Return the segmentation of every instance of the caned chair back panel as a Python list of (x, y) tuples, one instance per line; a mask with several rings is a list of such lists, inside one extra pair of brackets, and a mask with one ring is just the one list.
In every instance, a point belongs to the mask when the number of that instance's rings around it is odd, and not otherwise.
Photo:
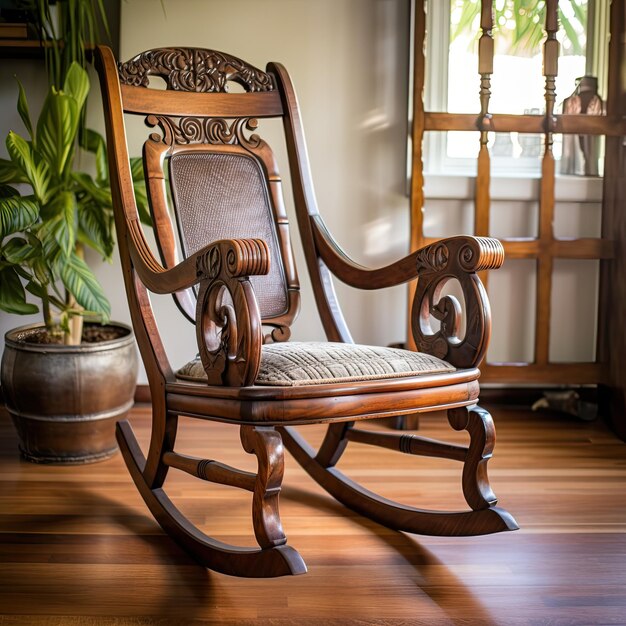
[(204, 247), (208, 241), (241, 238), (261, 238), (268, 244), (273, 261), (268, 275), (251, 277), (262, 317), (275, 317), (286, 313), (288, 306), (287, 290), (276, 233), (273, 222), (268, 188), (259, 163), (256, 159), (233, 152), (180, 152), (170, 157), (170, 179), (183, 251), (185, 256)]
[[(212, 242), (222, 239), (261, 238), (268, 244), (271, 258), (269, 274), (251, 278), (263, 321), (287, 329), (299, 307), (298, 282), (294, 266), (278, 168), (271, 147), (256, 133), (257, 117), (281, 116), (282, 107), (272, 76), (237, 59), (214, 51), (194, 49), (166, 49), (146, 52), (119, 66), (123, 112), (146, 116), (146, 124), (161, 131), (150, 134), (144, 145), (143, 154), (148, 196), (157, 243), (164, 266), (170, 267)], [(174, 295), (176, 302), (191, 321), (195, 315), (195, 293), (190, 289)], [(148, 78), (152, 74), (165, 79), (167, 90), (151, 89)], [(227, 93), (229, 80), (244, 87), (245, 93)], [(280, 339), (289, 336), (279, 332)]]

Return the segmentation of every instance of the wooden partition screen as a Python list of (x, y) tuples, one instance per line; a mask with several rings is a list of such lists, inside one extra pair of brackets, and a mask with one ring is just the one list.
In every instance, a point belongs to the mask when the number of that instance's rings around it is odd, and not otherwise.
[[(482, 363), (483, 381), (503, 383), (552, 384), (598, 384), (611, 386), (623, 399), (626, 386), (626, 346), (624, 326), (626, 322), (626, 279), (623, 249), (625, 245), (624, 138), (626, 134), (625, 79), (626, 65), (624, 15), (624, 0), (613, 0), (610, 12), (609, 79), (606, 115), (596, 116), (555, 114), (555, 81), (558, 71), (558, 0), (547, 0), (543, 52), (543, 71), (545, 110), (544, 115), (515, 115), (491, 113), (490, 104), (494, 52), (492, 0), (482, 0), (478, 52), (477, 94), (480, 100), (480, 115), (425, 111), (424, 104), (426, 17), (425, 1), (415, 0), (414, 99), (412, 135), (411, 228), (411, 250), (416, 249), (435, 240), (425, 236), (423, 228), (424, 184), (422, 151), (425, 131), (478, 131), (474, 210), (474, 235), (489, 236), (491, 171), (488, 132), (542, 133), (544, 139), (540, 184), (538, 236), (534, 238), (508, 238), (502, 240), (508, 259), (535, 259), (537, 267), (534, 361), (529, 363)], [(553, 226), (555, 206), (555, 160), (552, 149), (554, 133), (600, 135), (607, 137), (601, 238), (567, 239), (555, 237)], [(551, 363), (549, 353), (552, 285), (554, 259), (596, 259), (600, 261), (600, 291), (597, 357), (595, 362), (579, 363)], [(597, 329), (585, 328), (579, 332), (592, 333)], [(489, 276), (482, 276), (486, 284)]]

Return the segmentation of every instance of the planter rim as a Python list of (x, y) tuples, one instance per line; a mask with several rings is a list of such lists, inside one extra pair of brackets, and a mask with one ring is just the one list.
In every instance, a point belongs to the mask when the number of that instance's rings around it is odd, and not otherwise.
[(95, 343), (75, 345), (53, 344), (38, 344), (16, 339), (16, 334), (39, 328), (43, 328), (44, 324), (40, 322), (19, 327), (10, 330), (4, 335), (5, 345), (24, 351), (40, 353), (62, 353), (66, 354), (77, 353), (81, 354), (85, 353), (100, 352), (118, 348), (135, 342), (133, 328), (123, 322), (109, 321), (104, 326), (112, 326), (121, 328), (128, 331), (128, 335), (110, 340)]

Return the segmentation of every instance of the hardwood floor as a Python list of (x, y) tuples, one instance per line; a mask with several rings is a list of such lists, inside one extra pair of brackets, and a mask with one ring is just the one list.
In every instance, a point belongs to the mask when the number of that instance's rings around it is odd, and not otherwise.
[[(521, 531), (475, 538), (422, 537), (394, 532), (361, 518), (333, 501), (288, 456), (280, 510), (289, 542), (301, 552), (310, 570), (305, 576), (265, 580), (236, 579), (210, 572), (196, 565), (160, 531), (134, 487), (120, 456), (99, 464), (69, 467), (36, 466), (18, 459), (16, 437), (3, 410), (0, 416), (0, 624), (70, 625), (212, 624), (454, 624), (555, 625), (626, 624), (626, 447), (599, 422), (584, 423), (552, 415), (493, 410), (499, 437), (490, 467), (491, 482), (503, 506), (516, 516)], [(418, 459), (352, 443), (339, 466), (374, 490), (418, 506), (463, 507), (458, 463), (433, 459)], [(169, 492), (173, 500), (212, 533), (234, 543), (253, 545), (249, 493), (209, 484), (171, 472)], [(179, 451), (213, 458), (254, 471), (254, 458), (241, 451), (237, 427), (183, 420)], [(422, 417), (422, 435), (463, 442), (463, 433), (453, 432), (439, 415)], [(131, 421), (143, 445), (149, 436), (149, 409), (135, 408)], [(323, 428), (307, 427), (311, 440), (319, 441)]]

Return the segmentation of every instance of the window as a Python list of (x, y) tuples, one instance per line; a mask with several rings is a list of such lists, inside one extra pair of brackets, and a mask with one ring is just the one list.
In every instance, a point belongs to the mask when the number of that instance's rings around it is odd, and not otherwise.
[[(427, 15), (427, 66), (425, 105), (427, 110), (470, 113), (480, 113), (477, 40), (480, 36), (480, 0), (430, 0)], [(540, 0), (530, 10), (524, 0), (496, 0), (494, 4), (494, 72), (491, 78), (490, 112), (513, 114), (542, 114), (544, 110), (544, 80), (542, 74), (542, 47), (545, 36), (543, 28), (546, 1)], [(596, 36), (603, 25), (606, 29), (606, 2), (590, 0), (560, 0), (560, 27), (557, 37), (560, 43), (559, 73), (557, 79), (557, 113), (561, 110), (564, 99), (572, 94), (579, 78), (589, 73), (597, 76), (607, 39)], [(473, 173), (479, 145), (477, 132), (431, 132), (425, 136), (425, 165), (428, 173)], [(492, 159), (492, 170), (495, 175), (539, 175), (543, 145), (542, 134), (491, 133), (489, 145)], [(562, 136), (556, 135), (554, 146), (555, 158), (561, 158)]]

